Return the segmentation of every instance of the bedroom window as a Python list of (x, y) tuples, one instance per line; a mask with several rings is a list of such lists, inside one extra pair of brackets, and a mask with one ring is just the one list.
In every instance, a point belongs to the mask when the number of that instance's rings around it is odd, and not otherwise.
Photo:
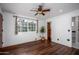
[(27, 32), (27, 22), (24, 20), (18, 20), (17, 22), (17, 26), (18, 32)]
[(29, 30), (30, 31), (35, 31), (36, 27), (36, 24), (34, 22), (30, 22), (29, 24), (28, 22)]
[(27, 32), (32, 31), (32, 32), (36, 31), (37, 25), (36, 27), (37, 21), (36, 20), (32, 20), (30, 19), (17, 17), (16, 19), (17, 19), (15, 22), (15, 28), (16, 26), (15, 30), (16, 34), (19, 32)]

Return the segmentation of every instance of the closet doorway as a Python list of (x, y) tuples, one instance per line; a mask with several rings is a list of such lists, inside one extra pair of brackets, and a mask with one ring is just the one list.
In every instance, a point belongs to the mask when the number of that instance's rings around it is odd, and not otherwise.
[(48, 42), (51, 42), (51, 22), (47, 22), (47, 38)]

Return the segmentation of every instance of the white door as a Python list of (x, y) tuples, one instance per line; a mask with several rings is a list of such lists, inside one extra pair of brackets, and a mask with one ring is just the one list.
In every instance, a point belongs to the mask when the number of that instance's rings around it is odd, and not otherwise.
[(76, 38), (76, 47), (79, 48), (79, 16), (76, 17), (77, 22), (77, 26), (76, 31), (77, 31), (76, 36), (77, 40)]
[(74, 16), (76, 17), (72, 17), (72, 46), (75, 48), (79, 48), (79, 16)]

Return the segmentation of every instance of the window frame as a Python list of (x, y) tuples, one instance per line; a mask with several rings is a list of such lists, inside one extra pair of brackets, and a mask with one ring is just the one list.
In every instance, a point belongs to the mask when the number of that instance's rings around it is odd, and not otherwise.
[[(18, 32), (30, 32), (31, 31), (31, 32), (36, 32), (37, 31), (37, 20), (33, 19), (30, 18), (29, 20), (28, 18), (20, 18), (20, 17), (16, 17), (16, 24), (15, 27), (16, 27), (15, 31), (18, 33)], [(26, 24), (27, 23), (27, 25), (25, 26), (25, 22), (24, 23), (22, 23), (22, 26), (23, 28), (21, 28), (21, 26), (19, 26), (19, 24), (18, 24), (18, 19), (20, 19), (21, 21), (27, 20)], [(30, 25), (30, 29), (29, 29), (29, 23), (31, 23), (31, 25)], [(23, 29), (23, 28), (27, 28), (27, 30)], [(16, 30), (16, 29), (18, 29)], [(31, 21), (31, 22), (30, 22)], [(36, 23), (35, 23), (36, 22)], [(25, 27), (24, 27), (25, 26)]]

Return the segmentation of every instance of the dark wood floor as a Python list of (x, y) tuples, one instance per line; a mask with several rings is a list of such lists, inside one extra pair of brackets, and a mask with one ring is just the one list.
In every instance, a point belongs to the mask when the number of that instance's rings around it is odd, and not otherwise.
[(79, 54), (75, 52), (79, 52), (77, 51), (79, 50), (72, 48), (62, 45), (52, 42), (48, 43), (50, 42), (42, 41), (34, 41), (36, 42), (31, 42), (27, 43), (14, 46), (3, 48), (2, 50), (0, 49), (2, 53), (0, 53), (0, 55), (70, 55)]

